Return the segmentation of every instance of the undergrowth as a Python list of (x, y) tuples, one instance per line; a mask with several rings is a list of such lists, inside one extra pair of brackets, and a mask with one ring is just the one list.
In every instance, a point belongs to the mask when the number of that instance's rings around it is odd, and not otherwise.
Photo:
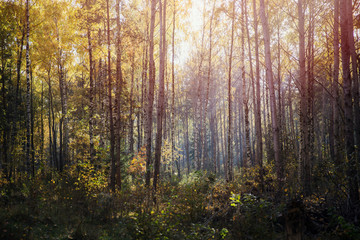
[[(286, 200), (277, 201), (273, 189), (273, 177), (270, 171), (266, 172), (264, 179), (267, 183), (268, 190), (261, 190), (256, 170), (239, 174), (233, 183), (227, 183), (216, 175), (204, 172), (194, 172), (180, 179), (163, 179), (156, 194), (145, 187), (144, 182), (136, 178), (129, 178), (121, 191), (112, 194), (107, 190), (106, 181), (89, 166), (84, 165), (82, 170), (73, 170), (59, 174), (39, 174), (34, 178), (23, 180), (1, 182), (0, 211), (0, 239), (195, 239), (286, 239), (285, 226)], [(303, 199), (306, 223), (305, 239), (359, 239), (359, 228), (343, 217), (334, 209), (329, 207), (325, 198), (316, 195)]]

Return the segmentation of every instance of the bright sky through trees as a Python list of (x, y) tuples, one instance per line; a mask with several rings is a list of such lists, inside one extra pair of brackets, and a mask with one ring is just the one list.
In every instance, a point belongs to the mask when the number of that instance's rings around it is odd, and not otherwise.
[(199, 0), (191, 0), (191, 4), (188, 10), (188, 17), (177, 20), (181, 22), (182, 29), (178, 30), (178, 36), (181, 40), (178, 44), (179, 47), (176, 52), (176, 61), (178, 65), (184, 65), (189, 58), (193, 51), (195, 50), (194, 47), (201, 36), (201, 32), (203, 24), (203, 1)]

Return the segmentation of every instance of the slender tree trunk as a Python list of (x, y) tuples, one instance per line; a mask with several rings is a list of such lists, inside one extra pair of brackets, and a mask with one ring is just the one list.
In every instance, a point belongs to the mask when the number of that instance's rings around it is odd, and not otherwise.
[(31, 115), (31, 172), (33, 178), (35, 175), (35, 154), (34, 135), (34, 115), (33, 96), (33, 80), (32, 67), (30, 64), (30, 76), (31, 88), (30, 93), (31, 101), (30, 99)]
[[(246, 24), (244, 20), (245, 10), (245, 1), (242, 1), (241, 8), (242, 12), (241, 16), (241, 20), (242, 24), (241, 25), (241, 60), (242, 58), (241, 65), (242, 84), (243, 100), (244, 112), (245, 134), (245, 140), (246, 148), (244, 162), (246, 162), (246, 166), (249, 167), (251, 163), (251, 154), (250, 133), (249, 112), (249, 94), (247, 90), (247, 87), (245, 73), (245, 24)], [(250, 73), (252, 79), (252, 63), (250, 58)]]
[(107, 3), (107, 40), (108, 60), (107, 64), (108, 70), (107, 68), (108, 82), (108, 95), (109, 107), (110, 127), (109, 125), (110, 131), (110, 153), (111, 163), (110, 184), (110, 188), (112, 192), (115, 192), (115, 179), (116, 169), (115, 148), (115, 141), (114, 126), (113, 119), (112, 92), (111, 65), (110, 36), (110, 18), (109, 7), (110, 9), (109, 2), (111, 0), (107, 0), (106, 5)]
[[(140, 113), (141, 121), (141, 128), (139, 134), (138, 132), (139, 137), (139, 141), (138, 142), (139, 146), (142, 146), (143, 138), (143, 132), (145, 123), (145, 119), (146, 107), (144, 103), (144, 100), (146, 96), (147, 90), (147, 81), (148, 61), (148, 45), (146, 40), (144, 43), (143, 68), (142, 76), (141, 91), (141, 109)], [(146, 31), (145, 33), (148, 38), (148, 14), (146, 11)]]
[(194, 138), (194, 157), (197, 171), (203, 167), (203, 160), (202, 156), (203, 156), (202, 152), (201, 152), (204, 139), (202, 128), (203, 124), (202, 119), (203, 110), (202, 85), (202, 71), (204, 56), (204, 45), (205, 27), (206, 23), (205, 22), (205, 0), (204, 2), (202, 15), (203, 13), (202, 31), (201, 44), (199, 64), (197, 76), (197, 83), (198, 81), (197, 90), (197, 97), (195, 100), (195, 105)]
[(348, 164), (347, 176), (350, 201), (350, 208), (355, 208), (355, 213), (359, 204), (358, 181), (356, 163), (354, 142), (354, 119), (353, 114), (352, 91), (352, 83), (350, 67), (350, 57), (351, 55), (349, 43), (350, 43), (349, 38), (351, 27), (350, 28), (351, 21), (348, 20), (352, 15), (351, 13), (352, 7), (347, 0), (340, 0), (340, 16), (341, 38), (341, 52), (342, 60), (343, 80), (344, 102), (345, 133), (346, 150), (347, 154)]
[[(51, 167), (56, 168), (58, 168), (57, 147), (57, 137), (55, 123), (55, 117), (54, 108), (53, 97), (51, 81), (50, 75), (51, 71), (51, 69), (50, 67), (48, 71), (49, 91), (49, 129), (50, 145), (52, 142), (51, 148), (49, 148), (53, 151), (50, 151), (51, 157)], [(51, 133), (52, 131), (52, 135), (51, 137)], [(52, 136), (52, 140), (51, 142), (51, 138)]]
[[(136, 114), (137, 122), (137, 152), (139, 152), (141, 148), (142, 134), (142, 117), (141, 110), (142, 112), (142, 107), (141, 105)], [(140, 79), (138, 79), (136, 86), (137, 91), (138, 93), (137, 98), (137, 102), (141, 104), (142, 106), (141, 99), (142, 94), (143, 94), (140, 88), (141, 88), (141, 86)]]
[(256, 107), (255, 112), (255, 125), (256, 131), (257, 147), (256, 152), (257, 158), (256, 156), (257, 165), (258, 163), (262, 169), (262, 160), (263, 148), (262, 137), (261, 116), (261, 97), (260, 93), (261, 89), (260, 84), (260, 70), (259, 53), (258, 26), (258, 17), (256, 4), (256, 0), (253, 0), (254, 21), (255, 43), (255, 48), (256, 72), (255, 77), (256, 75), (256, 104), (254, 103)]
[(53, 155), (52, 150), (53, 152), (52, 145), (52, 137), (51, 120), (51, 106), (52, 108), (51, 99), (51, 82), (50, 73), (50, 69), (49, 67), (48, 74), (48, 123), (49, 141), (49, 166), (51, 167), (55, 166), (53, 164)]
[(219, 139), (219, 135), (218, 130), (219, 132), (217, 117), (217, 112), (216, 101), (214, 104), (214, 120), (215, 138), (215, 143), (217, 151), (214, 151), (214, 152), (216, 155), (216, 160), (215, 158), (217, 169), (217, 173), (220, 174), (221, 172), (220, 155), (220, 147), (221, 141)]
[[(24, 40), (26, 36), (26, 23), (24, 23), (22, 29), (22, 34), (19, 46), (19, 50), (18, 55), (16, 72), (17, 72), (16, 80), (17, 79), (16, 83), (15, 102), (14, 110), (13, 115), (12, 131), (11, 136), (11, 142), (10, 151), (12, 151), (15, 146), (16, 137), (17, 133), (17, 127), (18, 129), (17, 123), (21, 118), (21, 116), (19, 116), (19, 105), (20, 97), (19, 99), (20, 92), (21, 68), (22, 64), (22, 60), (23, 50)], [(21, 5), (22, 7), (22, 2)], [(11, 170), (10, 173), (11, 175)]]
[[(281, 87), (282, 89), (281, 82), (282, 84), (281, 75), (281, 49), (280, 44), (281, 46), (280, 29), (280, 22), (277, 27), (277, 75), (277, 86), (278, 106), (278, 110), (277, 115), (278, 113), (279, 129), (279, 135), (280, 147), (280, 151), (282, 152), (284, 147), (283, 130), (284, 130), (283, 127), (285, 124), (283, 123), (282, 106), (282, 100)], [(284, 156), (279, 156), (282, 157)]]
[[(245, 169), (248, 167), (248, 163), (246, 157), (246, 148), (244, 152), (244, 148), (246, 147), (245, 135), (244, 118), (244, 100), (245, 96), (244, 89), (244, 80), (243, 82), (241, 78), (239, 82), (238, 93), (238, 109), (237, 107), (239, 121), (238, 122), (238, 129), (239, 149), (239, 155), (238, 164), (239, 168), (241, 167)], [(244, 77), (243, 73), (241, 73), (242, 75), (240, 76)]]
[(164, 117), (164, 86), (165, 61), (166, 49), (166, 0), (164, 0), (164, 3), (162, 4), (161, 0), (159, 0), (160, 22), (160, 52), (159, 75), (159, 90), (157, 116), (157, 130), (155, 150), (154, 178), (153, 187), (156, 194), (157, 187), (157, 183), (159, 179), (160, 173), (160, 167), (162, 140), (163, 117)]
[(215, 9), (215, 2), (217, 1), (214, 1), (211, 15), (210, 19), (209, 36), (209, 60), (208, 65), (207, 80), (206, 93), (205, 104), (205, 108), (203, 116), (203, 124), (204, 124), (201, 130), (202, 132), (202, 152), (202, 161), (204, 166), (204, 163), (207, 163), (208, 156), (208, 152), (206, 146), (206, 142), (207, 136), (206, 138), (207, 129), (206, 131), (207, 125), (207, 121), (206, 123), (208, 112), (208, 103), (209, 99), (210, 83), (211, 79), (212, 57), (212, 28)]
[(157, 0), (151, 0), (151, 18), (150, 22), (149, 53), (149, 88), (147, 96), (148, 98), (147, 104), (147, 108), (146, 117), (147, 115), (145, 131), (146, 149), (146, 186), (150, 186), (151, 171), (152, 165), (151, 151), (152, 139), (152, 132), (153, 106), (154, 96), (155, 74), (154, 49), (154, 32), (155, 24), (156, 6)]
[[(255, 45), (255, 58), (256, 64), (255, 68), (256, 96), (254, 90), (253, 93), (255, 99), (254, 104), (255, 131), (256, 129), (256, 152), (255, 163), (260, 166), (260, 171), (259, 173), (261, 181), (261, 187), (263, 191), (263, 188), (263, 160), (262, 161), (263, 153), (262, 131), (261, 120), (261, 97), (260, 93), (261, 89), (260, 84), (260, 68), (259, 55), (258, 24), (258, 15), (257, 11), (256, 0), (253, 0), (253, 13), (254, 23)], [(251, 37), (248, 36), (249, 42)], [(255, 87), (253, 84), (253, 90)], [(248, 31), (247, 30), (249, 36), (249, 29)], [(247, 27), (249, 25), (246, 23)]]
[(63, 170), (64, 166), (68, 164), (69, 161), (68, 156), (69, 155), (68, 150), (69, 138), (68, 119), (67, 108), (68, 110), (67, 97), (67, 87), (66, 76), (66, 72), (63, 68), (64, 73), (63, 74), (63, 82), (62, 80), (63, 88), (63, 106), (62, 110), (64, 115), (63, 116), (63, 134), (64, 132), (63, 141), (63, 161), (61, 165), (61, 171)]
[[(234, 101), (234, 133), (235, 151), (236, 157), (234, 157), (237, 168), (240, 169), (241, 166), (240, 162), (240, 138), (239, 136), (241, 135), (240, 124), (240, 116), (239, 109), (240, 101)], [(236, 89), (235, 95), (240, 95), (239, 90), (240, 89)]]
[(90, 26), (88, 26), (87, 33), (88, 41), (89, 61), (89, 65), (90, 73), (89, 71), (90, 91), (89, 97), (90, 103), (89, 126), (89, 138), (90, 146), (89, 144), (90, 160), (93, 164), (95, 155), (96, 155), (94, 147), (93, 131), (94, 125), (94, 117), (93, 119), (95, 106), (94, 105), (94, 94), (95, 96), (94, 87), (94, 75), (92, 50), (91, 31)]
[(6, 178), (9, 179), (8, 162), (8, 132), (9, 124), (8, 107), (6, 89), (6, 81), (5, 70), (6, 66), (5, 61), (1, 61), (1, 67), (0, 72), (1, 70), (2, 88), (2, 101), (1, 99), (2, 104), (1, 119), (2, 138), (2, 146), (1, 144), (2, 151), (2, 155), (0, 155), (2, 161), (0, 161), (0, 169), (3, 171)]
[[(352, 4), (352, 0), (347, 0), (347, 5), (349, 9), (348, 11), (349, 25), (349, 42), (351, 58), (352, 74), (352, 81), (353, 86), (352, 88), (352, 92), (354, 104), (354, 120), (355, 140), (355, 144), (356, 146), (360, 146), (360, 108), (359, 103), (360, 105), (359, 96), (359, 79), (358, 68), (357, 63), (358, 57), (355, 46), (354, 35), (354, 30), (353, 15), (352, 11), (353, 7)], [(357, 160), (359, 164), (360, 162), (360, 154), (359, 147), (356, 148), (357, 156)]]
[(185, 123), (186, 127), (185, 134), (185, 152), (186, 156), (187, 170), (187, 174), (190, 174), (190, 161), (189, 144), (189, 132), (188, 115), (188, 109), (186, 110)]
[(264, 0), (260, 0), (260, 13), (263, 29), (264, 36), (265, 54), (266, 76), (267, 76), (270, 94), (270, 98), (271, 116), (272, 124), (273, 142), (276, 172), (279, 194), (281, 191), (283, 179), (283, 164), (280, 158), (280, 152), (279, 131), (276, 104), (273, 75), (270, 44), (270, 38), (268, 22), (267, 16), (265, 12), (265, 7)]
[[(172, 44), (172, 63), (171, 67), (172, 77), (172, 97), (171, 102), (172, 100), (171, 107), (171, 133), (172, 161), (174, 161), (174, 156), (175, 144), (174, 140), (175, 136), (174, 137), (175, 129), (175, 41), (176, 13), (176, 2), (177, 1), (173, 0), (173, 19)], [(179, 166), (178, 177), (182, 177), (180, 175), (180, 163), (177, 165)]]
[(293, 99), (292, 92), (292, 74), (290, 71), (290, 74), (288, 86), (288, 105), (289, 117), (288, 121), (290, 126), (291, 140), (293, 148), (295, 152), (294, 158), (295, 157), (296, 159), (296, 153), (298, 153), (297, 142), (296, 138), (297, 139), (295, 131), (294, 119), (293, 106), (292, 97)]
[(309, 144), (308, 142), (309, 138), (308, 131), (309, 127), (308, 114), (308, 104), (307, 100), (308, 94), (308, 87), (306, 79), (306, 74), (305, 43), (305, 28), (304, 19), (303, 0), (299, 0), (298, 3), (299, 27), (299, 71), (300, 79), (299, 77), (300, 85), (300, 138), (301, 144), (299, 170), (300, 182), (302, 185), (302, 191), (307, 195), (310, 187), (310, 182), (311, 181), (307, 182), (307, 170), (309, 170), (310, 159), (309, 152)]
[(56, 31), (56, 35), (58, 46), (58, 57), (57, 62), (58, 66), (59, 86), (60, 90), (61, 108), (61, 112), (62, 112), (59, 125), (60, 140), (59, 159), (59, 171), (63, 170), (64, 163), (66, 162), (67, 154), (67, 138), (66, 134), (67, 128), (67, 111), (66, 82), (64, 74), (63, 57), (63, 51), (61, 47), (60, 46), (60, 34), (58, 28), (58, 23), (56, 18), (55, 20)]
[(308, 124), (307, 128), (308, 134), (308, 141), (307, 139), (308, 148), (309, 162), (304, 165), (305, 169), (304, 184), (304, 189), (305, 195), (311, 195), (311, 165), (315, 159), (315, 144), (314, 121), (314, 116), (313, 112), (314, 106), (314, 76), (313, 72), (314, 68), (313, 69), (314, 64), (313, 33), (313, 7), (312, 2), (309, 2), (309, 15), (308, 38), (308, 65), (307, 63), (308, 71), (307, 69), (308, 77), (308, 81), (307, 83), (308, 87), (307, 92), (308, 90), (307, 101), (307, 114)]
[(117, 31), (116, 40), (116, 96), (115, 100), (116, 110), (116, 120), (117, 118), (116, 125), (116, 133), (114, 133), (115, 143), (116, 162), (115, 165), (116, 170), (115, 177), (115, 181), (120, 190), (121, 188), (121, 170), (122, 166), (121, 157), (122, 139), (123, 131), (123, 125), (121, 120), (122, 102), (123, 83), (122, 64), (121, 34), (120, 13), (120, 4), (121, 4), (120, 0), (117, 0), (115, 10), (116, 8), (116, 27)]
[(212, 109), (211, 107), (211, 113), (209, 117), (211, 136), (211, 148), (213, 163), (211, 164), (213, 164), (212, 168), (214, 173), (217, 174), (219, 171), (217, 164), (218, 159), (217, 158), (217, 152), (218, 152), (216, 139), (217, 139), (215, 127), (215, 120), (216, 122), (215, 116), (215, 112), (216, 110), (214, 106)]
[(226, 181), (230, 182), (233, 180), (233, 176), (232, 157), (232, 134), (231, 136), (232, 130), (232, 101), (231, 88), (232, 68), (232, 56), (233, 52), (234, 32), (235, 12), (235, 1), (233, 1), (232, 6), (232, 24), (231, 37), (230, 50), (229, 61), (228, 82), (228, 129), (227, 156), (227, 164), (228, 170), (227, 168), (228, 173)]
[[(19, 50), (17, 62), (17, 77), (16, 92), (15, 101), (16, 99), (16, 104), (18, 104), (19, 98), (18, 99), (19, 95), (20, 84), (21, 76), (21, 70), (22, 60), (23, 46), (24, 38), (26, 37), (27, 29), (27, 25), (25, 25), (23, 28), (21, 40), (20, 41)], [(26, 24), (28, 23), (24, 23)]]
[(63, 156), (64, 160), (62, 168), (69, 163), (69, 129), (68, 125), (69, 121), (67, 112), (68, 110), (68, 103), (67, 99), (68, 99), (67, 95), (68, 89), (67, 79), (66, 70), (64, 73), (63, 86), (64, 84), (64, 107), (63, 105), (64, 119), (63, 125), (64, 133), (64, 138), (63, 142), (64, 146), (63, 151)]
[(40, 163), (42, 167), (44, 163), (44, 145), (45, 141), (44, 132), (44, 84), (42, 80), (41, 85), (41, 102), (40, 119), (40, 155)]
[(26, 0), (26, 53), (26, 81), (27, 85), (26, 98), (26, 127), (27, 131), (26, 138), (26, 168), (28, 173), (30, 173), (30, 159), (31, 137), (31, 109), (30, 82), (30, 61), (29, 36), (30, 31), (29, 12), (29, 0)]
[[(226, 107), (224, 103), (226, 101), (222, 100), (222, 105), (223, 105), (220, 109), (220, 126), (221, 144), (221, 148), (223, 167), (224, 171), (225, 179), (228, 179), (228, 170), (227, 157), (226, 152), (227, 154), (226, 147), (226, 136), (225, 115)], [(225, 95), (224, 98), (222, 99), (225, 99)]]
[(332, 86), (331, 88), (333, 96), (331, 100), (332, 108), (332, 117), (331, 122), (333, 122), (333, 125), (331, 125), (332, 130), (334, 135), (333, 139), (330, 139), (333, 146), (333, 162), (339, 167), (341, 163), (340, 161), (339, 146), (340, 146), (339, 141), (339, 116), (338, 105), (339, 93), (338, 89), (340, 60), (339, 37), (339, 32), (340, 12), (339, 10), (340, 6), (339, 0), (334, 0), (334, 30), (333, 28), (334, 36), (333, 44), (334, 50), (334, 56), (333, 73)]
[(129, 153), (132, 154), (134, 153), (134, 123), (133, 114), (134, 102), (133, 98), (134, 86), (134, 79), (135, 63), (135, 59), (134, 61), (135, 55), (134, 57), (135, 53), (134, 51), (133, 54), (131, 57), (131, 77), (130, 96), (130, 110), (129, 123), (130, 127), (129, 138)]

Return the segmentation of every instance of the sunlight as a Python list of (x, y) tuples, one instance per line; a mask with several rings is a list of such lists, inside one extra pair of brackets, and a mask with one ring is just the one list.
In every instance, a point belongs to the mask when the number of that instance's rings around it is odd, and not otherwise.
[(360, 44), (359, 0), (59, 0), (0, 0), (0, 239), (227, 239), (360, 239), (360, 190), (359, 183), (360, 131), (359, 68)]
[(191, 6), (189, 10), (189, 15), (187, 19), (181, 19), (182, 23), (182, 26), (189, 26), (186, 28), (181, 30), (177, 33), (181, 40), (179, 44), (179, 48), (176, 53), (176, 63), (181, 66), (184, 65), (189, 58), (192, 51), (192, 49), (195, 45), (194, 39), (195, 38), (191, 37), (199, 33), (200, 33), (203, 23), (202, 17), (203, 7), (203, 0), (191, 0)]

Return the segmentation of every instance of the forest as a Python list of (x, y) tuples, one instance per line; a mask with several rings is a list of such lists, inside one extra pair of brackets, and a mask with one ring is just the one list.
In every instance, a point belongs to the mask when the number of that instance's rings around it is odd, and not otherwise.
[(360, 0), (0, 0), (0, 239), (219, 239), (284, 239), (291, 240), (314, 239), (360, 239), (360, 202), (359, 197), (360, 147), (360, 109), (359, 90), (360, 66)]

